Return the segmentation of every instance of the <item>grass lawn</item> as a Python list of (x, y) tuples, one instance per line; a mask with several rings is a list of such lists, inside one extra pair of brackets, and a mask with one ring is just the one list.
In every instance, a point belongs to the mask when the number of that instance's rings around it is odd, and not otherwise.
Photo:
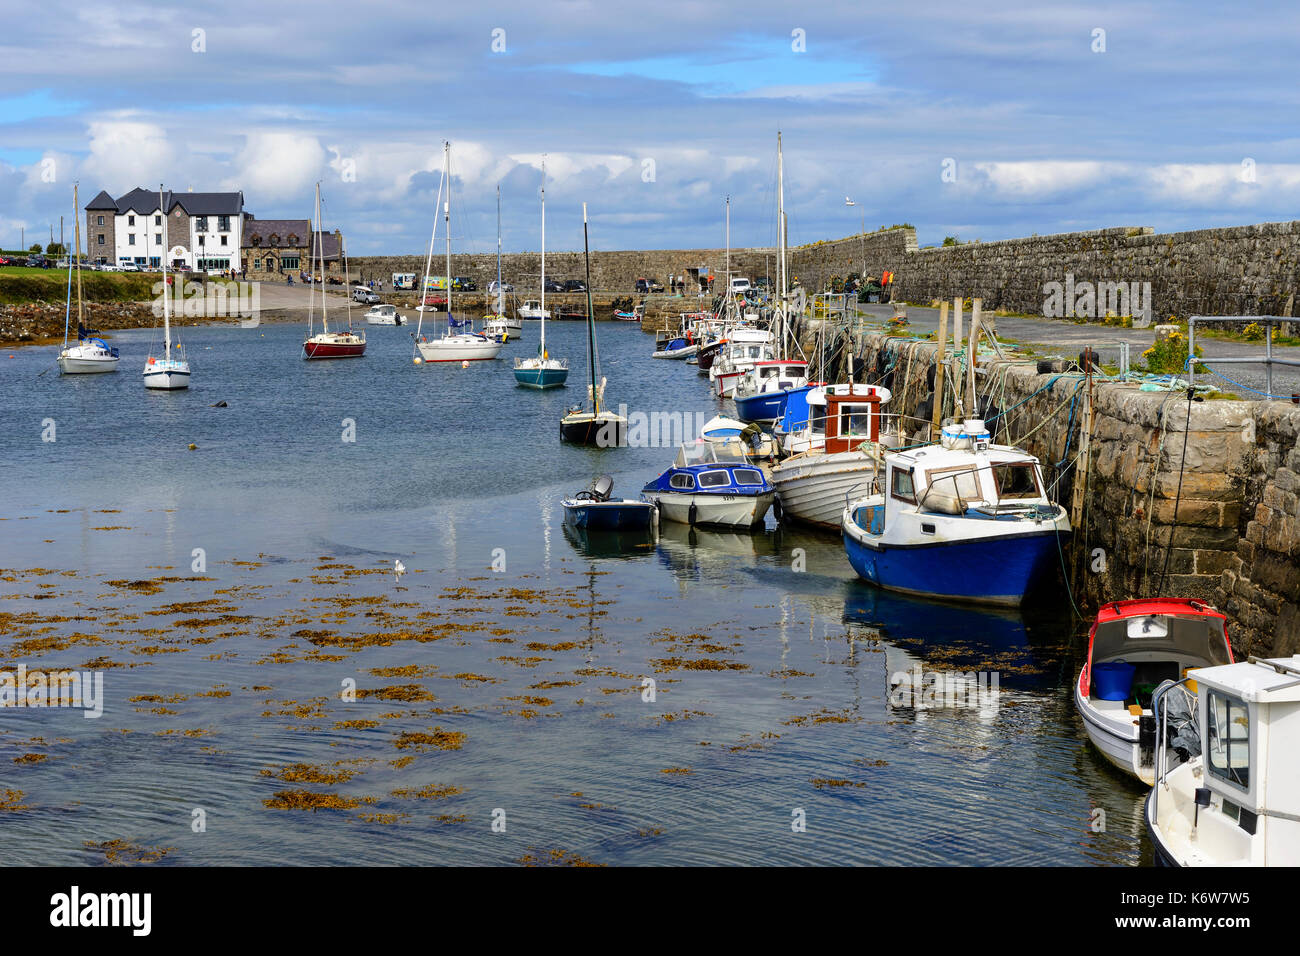
[[(23, 304), (37, 302), (64, 302), (66, 297), (67, 271), (58, 269), (33, 269), (25, 267), (6, 266), (0, 268), (0, 304)], [(95, 272), (82, 269), (81, 280), (83, 296), (87, 301), (106, 302), (123, 302), (146, 301), (152, 299), (154, 283), (161, 281), (161, 277), (148, 274)]]

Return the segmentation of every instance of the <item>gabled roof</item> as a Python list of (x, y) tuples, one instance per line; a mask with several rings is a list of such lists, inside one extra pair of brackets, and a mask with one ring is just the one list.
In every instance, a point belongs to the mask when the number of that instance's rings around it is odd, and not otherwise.
[[(188, 192), (180, 193), (166, 190), (161, 193), (168, 215), (179, 205), (189, 216), (214, 215), (241, 215), (243, 207), (243, 192), (218, 193), (214, 192)], [(114, 208), (119, 216), (130, 212), (151, 213), (159, 208), (159, 192), (137, 187), (114, 201), (103, 191), (96, 197), (86, 209)]]
[(87, 210), (112, 210), (116, 211), (117, 207), (115, 200), (105, 191), (101, 190), (84, 208)]
[[(242, 235), (242, 247), (248, 249), (298, 248), (308, 255), (316, 255), (316, 249), (310, 222), (306, 220), (283, 220), (257, 219), (246, 215)], [(327, 261), (338, 259), (340, 255), (340, 239), (334, 232), (323, 232), (321, 236), (321, 256)], [(291, 234), (298, 237), (297, 245), (290, 248), (288, 239)], [(254, 246), (254, 236), (262, 240)], [(270, 240), (273, 235), (279, 238), (275, 241)]]

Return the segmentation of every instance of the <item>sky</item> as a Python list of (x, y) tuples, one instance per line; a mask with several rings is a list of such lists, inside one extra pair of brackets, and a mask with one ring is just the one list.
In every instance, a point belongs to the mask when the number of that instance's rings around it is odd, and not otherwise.
[(777, 238), (777, 133), (783, 138), (785, 207), (792, 245), (903, 223), (915, 224), (920, 244), (1147, 225), (1161, 232), (1294, 219), (1300, 199), (1297, 52), (1300, 47), (1300, 4), (1169, 2), (1080, 3), (928, 2), (593, 2), (534, 0), (524, 3), (351, 2), (186, 4), (52, 1), (7, 22), (0, 40), (0, 248), (16, 248), (21, 229), (42, 241), (72, 216), (74, 181), (84, 203), (104, 188), (116, 197), (134, 187), (244, 191), (246, 209), (261, 218), (307, 218), (320, 181), (327, 229), (341, 228), (353, 255), (423, 253), (434, 225), (445, 141), (451, 141), (452, 248), (465, 252), (496, 249), (496, 189), (500, 187), (505, 252), (539, 247), (541, 167), (545, 157), (548, 249), (582, 248), (582, 202), (588, 203), (593, 249), (722, 248), (730, 196), (732, 247), (772, 246)]

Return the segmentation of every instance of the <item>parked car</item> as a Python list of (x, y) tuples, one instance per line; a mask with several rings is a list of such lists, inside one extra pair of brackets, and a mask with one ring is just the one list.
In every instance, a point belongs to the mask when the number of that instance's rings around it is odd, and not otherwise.
[(762, 292), (767, 292), (771, 290), (772, 284), (770, 278), (764, 276), (762, 277), (758, 277), (753, 283), (755, 290)]
[(579, 293), (588, 291), (583, 280), (572, 279), (564, 282), (562, 292), (575, 292)]
[(564, 291), (564, 285), (557, 280), (549, 279), (545, 283), (545, 291), (553, 293), (559, 293)]
[(380, 303), (380, 297), (373, 291), (365, 287), (355, 287), (352, 291), (352, 299), (357, 302), (369, 305)]
[(427, 307), (438, 308), (445, 308), (447, 305), (447, 294), (444, 292), (439, 292), (435, 291), (425, 295), (422, 304)]
[(513, 293), (514, 289), (513, 285), (504, 281), (492, 280), (489, 284), (487, 291), (490, 293), (496, 293), (502, 291), (509, 293)]
[(461, 276), (453, 277), (453, 291), (477, 291), (478, 287), (475, 281), (469, 277)]
[(27, 266), (30, 268), (40, 268), (47, 269), (52, 267), (51, 261), (42, 255), (32, 255), (27, 258)]

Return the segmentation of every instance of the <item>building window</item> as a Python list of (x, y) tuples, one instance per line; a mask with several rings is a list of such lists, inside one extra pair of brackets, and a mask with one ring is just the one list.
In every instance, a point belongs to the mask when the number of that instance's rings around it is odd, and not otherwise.
[(104, 216), (100, 215), (97, 218), (97, 225), (102, 226), (104, 225)]
[(300, 261), (298, 256), (284, 256), (281, 261), (281, 267), (287, 269), (298, 269), (300, 266)]
[(260, 246), (261, 240), (261, 235), (254, 235), (252, 238), (252, 245), (256, 247), (256, 246)]
[(155, 233), (155, 245), (162, 245), (162, 233)]
[(272, 234), (270, 237), (270, 242), (272, 246), (279, 246), (279, 238), (278, 234)]
[(228, 245), (228, 235), (220, 235), (220, 243), (223, 247)]
[(230, 217), (227, 215), (218, 216), (218, 230), (223, 232), (230, 231)]
[(128, 226), (135, 226), (135, 217), (132, 215), (128, 217)]
[(195, 226), (196, 230), (200, 232), (204, 232), (208, 231), (208, 216), (200, 216), (196, 217)]
[(135, 245), (135, 241), (136, 237), (133, 233), (128, 236), (128, 245)]
[(162, 218), (161, 215), (156, 215), (154, 218), (154, 222), (155, 226), (161, 226), (162, 222)]
[(261, 259), (256, 257), (253, 261), (253, 271), (261, 271)]
[(97, 235), (97, 245), (101, 245), (101, 246), (105, 244), (105, 237), (102, 233)]
[(201, 234), (198, 238), (198, 243), (199, 247), (204, 247), (205, 243), (205, 237)]
[(296, 234), (291, 234), (288, 238), (288, 245), (291, 247), (296, 247), (300, 244)]

